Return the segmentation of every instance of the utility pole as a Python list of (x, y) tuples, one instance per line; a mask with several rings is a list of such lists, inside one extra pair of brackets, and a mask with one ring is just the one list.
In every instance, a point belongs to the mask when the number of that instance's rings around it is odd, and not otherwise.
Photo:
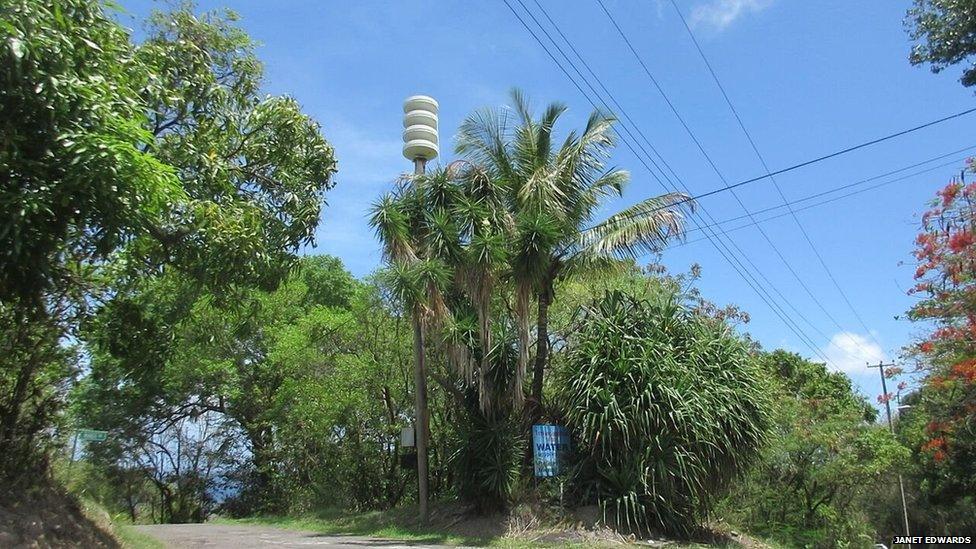
[[(428, 449), (427, 445), (429, 436), (427, 394), (427, 382), (425, 348), (423, 327), (419, 312), (415, 311), (413, 315), (415, 356), (415, 442), (417, 450), (418, 498), (420, 519), (422, 524), (427, 524), (429, 517), (428, 499), (429, 495)], [(415, 158), (415, 175), (419, 176), (425, 173), (426, 160), (422, 158)]]
[[(429, 417), (427, 401), (427, 378), (424, 352), (425, 348), (423, 323), (419, 311), (415, 310), (412, 315), (414, 337), (415, 365), (415, 440), (417, 451), (418, 494), (419, 517), (422, 524), (427, 524), (429, 520), (429, 479), (428, 464)], [(414, 176), (424, 176), (427, 161), (436, 157), (438, 153), (438, 103), (431, 97), (419, 95), (407, 98), (404, 103), (403, 155), (414, 163)]]
[[(878, 368), (881, 379), (883, 400), (886, 408), (886, 416), (889, 429), (892, 435), (895, 435), (891, 414), (890, 401), (886, 387), (886, 381), (884, 371), (885, 367), (894, 367), (894, 363), (885, 364), (881, 360), (878, 365), (872, 365), (868, 364), (868, 368)], [(903, 477), (899, 471), (898, 478), (903, 514), (904, 528), (906, 537), (910, 537), (910, 531)], [(910, 542), (907, 547), (911, 548)]]

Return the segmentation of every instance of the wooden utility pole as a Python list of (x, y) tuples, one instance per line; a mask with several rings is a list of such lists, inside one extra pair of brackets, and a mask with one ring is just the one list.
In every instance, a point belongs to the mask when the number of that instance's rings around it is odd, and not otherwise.
[[(894, 363), (885, 364), (881, 362), (877, 365), (868, 365), (869, 368), (878, 367), (882, 385), (882, 394), (886, 410), (887, 421), (891, 435), (895, 435), (892, 418), (890, 405), (890, 401), (886, 387), (886, 380), (884, 372), (884, 368), (896, 366)], [(898, 478), (903, 514), (904, 527), (905, 531), (904, 533), (906, 537), (910, 537), (910, 529), (907, 509), (907, 505), (904, 487), (903, 476), (899, 472)], [(907, 547), (911, 548), (910, 542)]]
[[(427, 395), (427, 386), (426, 363), (423, 324), (419, 310), (414, 310), (413, 315), (414, 347), (415, 355), (415, 441), (417, 452), (418, 496), (420, 519), (422, 524), (427, 524), (429, 519), (429, 506), (428, 439), (429, 435)], [(426, 160), (422, 158), (415, 158), (415, 176), (422, 176), (425, 172)]]

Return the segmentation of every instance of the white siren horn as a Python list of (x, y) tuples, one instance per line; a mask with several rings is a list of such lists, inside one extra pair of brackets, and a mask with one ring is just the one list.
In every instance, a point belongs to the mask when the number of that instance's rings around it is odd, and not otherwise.
[(403, 136), (403, 154), (409, 160), (421, 159), (427, 161), (437, 157), (439, 152), (438, 141), (438, 102), (429, 96), (417, 95), (408, 98), (404, 101)]

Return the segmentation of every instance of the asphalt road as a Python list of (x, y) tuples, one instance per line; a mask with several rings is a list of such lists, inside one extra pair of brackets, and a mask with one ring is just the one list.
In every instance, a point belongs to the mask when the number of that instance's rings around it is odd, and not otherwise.
[(389, 549), (411, 549), (429, 547), (447, 547), (413, 542), (350, 536), (322, 534), (310, 531), (286, 530), (268, 526), (213, 524), (164, 524), (160, 525), (139, 525), (134, 528), (159, 540), (169, 548), (246, 549), (267, 548), (296, 548), (319, 547), (348, 548), (379, 547)]

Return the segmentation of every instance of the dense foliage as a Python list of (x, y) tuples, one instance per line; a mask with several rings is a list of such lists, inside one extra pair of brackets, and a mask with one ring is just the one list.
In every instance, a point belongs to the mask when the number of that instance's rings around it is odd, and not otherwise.
[[(299, 246), (309, 243), (335, 168), (334, 154), (317, 127), (290, 98), (263, 96), (261, 89), (261, 70), (249, 38), (233, 26), (231, 14), (193, 16), (189, 4), (151, 18), (146, 41), (137, 45), (97, 2), (75, 1), (7, 2), (2, 7), (0, 85), (4, 145), (0, 153), (0, 250), (0, 313), (5, 351), (0, 360), (0, 471), (5, 479), (25, 479), (18, 473), (34, 463), (43, 464), (45, 441), (57, 432), (52, 428), (67, 390), (82, 364), (64, 341), (77, 341), (79, 327), (94, 306), (122, 308), (149, 278), (167, 276), (167, 281), (189, 287), (188, 292), (226, 292), (236, 287), (271, 286), (285, 273)], [(193, 299), (170, 304), (169, 316), (144, 343), (146, 365), (163, 352), (176, 322)]]
[(68, 381), (76, 370), (68, 350), (60, 347), (59, 340), (73, 325), (84, 302), (89, 263), (103, 259), (128, 240), (159, 221), (169, 203), (180, 201), (182, 193), (173, 170), (138, 146), (151, 141), (137, 90), (146, 70), (137, 64), (126, 34), (91, 2), (10, 2), (3, 4), (0, 33), (0, 120), (3, 135), (0, 162), (0, 318), (4, 353), (0, 359), (0, 478), (6, 483), (41, 457), (32, 449), (46, 444), (43, 440), (56, 414)]
[(578, 333), (568, 342), (572, 347), (561, 381), (562, 401), (568, 423), (577, 435), (582, 458), (580, 480), (614, 523), (639, 531), (658, 530), (686, 535), (696, 528), (733, 477), (744, 469), (763, 443), (769, 422), (766, 390), (748, 345), (721, 321), (691, 311), (679, 294), (663, 292), (649, 299), (636, 299), (619, 292), (608, 293), (585, 310)]
[[(166, 354), (160, 357), (151, 338), (119, 342), (120, 325), (161, 327), (167, 324), (166, 302), (172, 303), (173, 286), (160, 280), (123, 304), (118, 300), (102, 310), (88, 332), (94, 350), (91, 373), (77, 390), (78, 415), (90, 426), (111, 431), (112, 442), (99, 445), (95, 456), (107, 464), (131, 464), (117, 473), (141, 473), (152, 479), (162, 471), (152, 460), (157, 453), (173, 451), (173, 436), (209, 437), (214, 441), (213, 464), (197, 462), (187, 475), (202, 476), (201, 467), (213, 472), (207, 492), (231, 493), (238, 512), (290, 510), (329, 500), (353, 507), (394, 506), (406, 491), (406, 481), (399, 467), (399, 449), (395, 436), (403, 422), (408, 376), (405, 326), (385, 311), (380, 287), (355, 281), (336, 259), (321, 256), (303, 260), (291, 276), (274, 292), (254, 290), (240, 296), (234, 305), (219, 306), (208, 296), (198, 297), (169, 335)], [(159, 484), (157, 498), (165, 504), (176, 477)], [(186, 420), (196, 425), (195, 433), (181, 434), (180, 428)], [(166, 517), (169, 521), (201, 518), (186, 515)], [(163, 472), (177, 475), (177, 467), (163, 467)], [(161, 362), (146, 364), (147, 355)], [(201, 426), (213, 424), (212, 434)]]
[[(481, 507), (500, 507), (512, 496), (519, 474), (527, 427), (541, 416), (542, 393), (551, 344), (547, 326), (556, 282), (591, 269), (620, 263), (619, 258), (659, 247), (681, 233), (683, 218), (679, 207), (672, 205), (684, 196), (670, 195), (649, 198), (599, 223), (593, 220), (599, 206), (609, 197), (621, 195), (628, 173), (605, 167), (614, 143), (612, 131), (614, 119), (599, 111), (591, 114), (582, 132), (569, 132), (560, 146), (556, 146), (555, 126), (566, 107), (553, 103), (537, 118), (520, 92), (512, 92), (513, 109), (478, 111), (462, 124), (456, 149), (465, 159), (423, 175), (406, 178), (372, 207), (371, 223), (383, 245), (388, 265), (387, 276), (403, 307), (413, 316), (415, 360), (424, 360), (431, 348), (449, 358), (452, 368), (448, 385), (460, 393), (459, 406), (466, 410), (471, 423), (456, 459), (462, 493)], [(524, 403), (533, 328), (535, 333), (535, 363), (528, 407)], [(530, 310), (534, 298), (539, 306), (534, 327)], [(509, 119), (508, 110), (519, 114), (514, 124)]]
[[(675, 276), (635, 260), (682, 236), (687, 196), (653, 196), (601, 219), (607, 206), (621, 196), (629, 175), (608, 165), (615, 145), (614, 118), (596, 110), (579, 130), (557, 135), (566, 107), (554, 102), (537, 114), (518, 90), (507, 107), (475, 111), (458, 128), (454, 163), (401, 179), (367, 213), (384, 251), (384, 269), (356, 280), (335, 257), (298, 255), (313, 239), (337, 165), (331, 146), (293, 98), (266, 95), (254, 43), (229, 11), (197, 14), (189, 2), (152, 15), (138, 44), (98, 1), (9, 0), (0, 4), (0, 481), (0, 508), (54, 468), (68, 485), (134, 521), (200, 522), (212, 514), (299, 513), (321, 508), (386, 509), (419, 500), (417, 453), (401, 444), (401, 431), (416, 424), (428, 446), (431, 499), (460, 500), (479, 513), (504, 510), (519, 501), (557, 505), (546, 483), (533, 483), (529, 440), (531, 425), (542, 421), (569, 426), (577, 451), (560, 504), (601, 504), (607, 520), (625, 529), (690, 535), (715, 515), (794, 547), (856, 547), (902, 531), (897, 473), (904, 474), (913, 532), (956, 534), (976, 528), (976, 185), (953, 182), (938, 193), (917, 240), (916, 304), (908, 315), (931, 330), (906, 351), (918, 364), (919, 386), (897, 385), (902, 405), (891, 436), (846, 376), (784, 351), (765, 352), (736, 326), (750, 318), (735, 306), (716, 307), (693, 288), (701, 270)], [(917, 1), (908, 18), (916, 44), (911, 60), (942, 70), (975, 52), (976, 3), (960, 0)], [(413, 402), (428, 380), (429, 418), (418, 416)], [(105, 441), (78, 441), (78, 426), (108, 431)], [(966, 86), (976, 83), (972, 66), (961, 79)]]
[(4, 138), (0, 156), (0, 296), (6, 304), (16, 297), (40, 303), (45, 291), (54, 291), (80, 276), (73, 264), (104, 258), (136, 234), (143, 234), (160, 222), (170, 204), (182, 202), (183, 194), (173, 168), (155, 157), (145, 146), (153, 141), (140, 91), (152, 68), (139, 61), (125, 31), (105, 15), (98, 4), (81, 0), (65, 2), (5, 1), (0, 28), (0, 114)]
[[(842, 373), (828, 371), (825, 365), (808, 361), (797, 355), (780, 350), (761, 356), (763, 375), (770, 380), (769, 387), (773, 407), (771, 436), (760, 461), (736, 487), (721, 507), (726, 518), (754, 531), (794, 546), (827, 548), (840, 546), (871, 547), (876, 539), (866, 507), (876, 495), (877, 486), (896, 486), (894, 473), (907, 463), (908, 453), (883, 426), (874, 423), (877, 411), (853, 389), (850, 379)], [(900, 509), (900, 502), (891, 501), (891, 510)]]
[(909, 318), (931, 327), (919, 341), (907, 349), (907, 354), (915, 359), (917, 372), (922, 374), (921, 385), (911, 397), (907, 424), (899, 430), (914, 452), (920, 495), (931, 508), (929, 517), (920, 519), (941, 531), (950, 530), (953, 523), (961, 519), (960, 526), (974, 523), (958, 510), (976, 507), (976, 398), (976, 221), (976, 185), (953, 181), (942, 189), (921, 218), (921, 230), (916, 240), (915, 258), (919, 261), (915, 276), (917, 283), (909, 292), (920, 298), (909, 312)]
[[(976, 31), (976, 3), (972, 0), (915, 0), (913, 7), (908, 12), (906, 23), (910, 30), (911, 38), (917, 42), (910, 54), (910, 62), (916, 65), (926, 63), (931, 64), (932, 71), (937, 73), (951, 66), (969, 59), (976, 51), (976, 40), (973, 35)], [(960, 80), (964, 86), (976, 85), (976, 69), (970, 60), (970, 67), (964, 70)]]

